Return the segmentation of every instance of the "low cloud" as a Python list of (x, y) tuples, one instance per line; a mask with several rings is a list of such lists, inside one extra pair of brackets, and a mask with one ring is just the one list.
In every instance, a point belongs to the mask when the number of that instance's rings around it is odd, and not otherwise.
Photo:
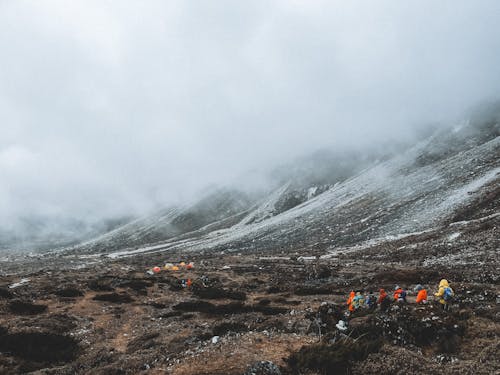
[(145, 212), (159, 206), (192, 198), (206, 186), (236, 181), (248, 171), (262, 171), (323, 147), (358, 151), (386, 141), (408, 141), (430, 123), (448, 123), (457, 120), (468, 108), (482, 101), (498, 98), (500, 89), (500, 3), (496, 1), (411, 1), (407, 2), (309, 1), (243, 2), (147, 1), (6, 1), (0, 2), (0, 112), (2, 120), (0, 142), (0, 224), (4, 227), (13, 226), (17, 219), (34, 215), (97, 219)]

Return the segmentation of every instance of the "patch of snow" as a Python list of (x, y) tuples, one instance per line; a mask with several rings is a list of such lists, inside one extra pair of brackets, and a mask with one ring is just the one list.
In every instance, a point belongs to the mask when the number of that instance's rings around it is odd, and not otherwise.
[(448, 240), (451, 241), (453, 241), (459, 237), (460, 237), (461, 233), (459, 232), (455, 232), (448, 236)]
[(412, 236), (417, 236), (428, 233), (432, 232), (436, 229), (435, 228), (431, 228), (426, 230), (416, 232), (404, 233), (393, 235), (388, 235), (382, 238), (380, 238), (374, 239), (372, 243), (382, 242), (383, 240), (387, 241), (391, 241), (403, 239)]
[(459, 203), (467, 199), (470, 194), (479, 190), (483, 186), (497, 178), (500, 172), (500, 167), (497, 167), (484, 175), (457, 189), (450, 193), (448, 196), (441, 204), (438, 208), (445, 208), (449, 206), (455, 206)]
[(282, 260), (289, 260), (292, 258), (288, 257), (270, 256), (268, 257), (259, 257), (259, 260), (273, 261)]
[[(161, 251), (169, 247), (170, 243), (163, 243), (163, 244), (151, 246), (140, 248), (133, 250), (125, 250), (111, 253), (106, 255), (108, 257), (113, 259), (125, 257), (132, 256), (136, 254), (145, 253), (143, 252), (153, 253)], [(104, 254), (94, 254), (98, 256)]]
[(498, 212), (493, 214), (482, 217), (477, 219), (465, 221), (461, 221), (455, 222), (449, 224), (450, 227), (454, 226), (458, 226), (467, 225), (471, 223), (478, 223), (490, 220), (491, 219), (495, 218), (498, 216), (500, 216), (500, 212)]
[(272, 213), (274, 210), (276, 204), (280, 198), (289, 188), (292, 183), (288, 182), (276, 190), (263, 202), (254, 210), (248, 215), (239, 222), (235, 227), (248, 225), (253, 222), (259, 222), (267, 218), (272, 217)]
[(315, 196), (316, 193), (318, 189), (318, 187), (312, 187), (308, 189), (307, 198), (308, 200)]
[(30, 279), (28, 278), (24, 278), (19, 281), (19, 282), (9, 285), (9, 288), (12, 289), (19, 287), (26, 284), (30, 282)]
[(484, 252), (480, 252), (480, 258), (478, 258), (478, 252), (474, 251), (471, 251), (471, 249), (465, 249), (465, 250), (452, 254), (447, 254), (440, 256), (436, 256), (425, 260), (423, 263), (424, 266), (449, 265), (451, 264), (455, 265), (472, 266), (480, 266), (486, 262), (488, 262), (488, 258), (493, 259), (497, 257), (496, 251)]

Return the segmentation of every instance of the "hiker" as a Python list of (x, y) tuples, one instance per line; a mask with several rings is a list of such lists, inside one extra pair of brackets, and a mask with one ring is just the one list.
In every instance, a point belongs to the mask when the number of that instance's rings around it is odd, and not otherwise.
[(378, 304), (380, 306), (380, 310), (383, 312), (387, 311), (387, 310), (391, 303), (391, 300), (388, 295), (385, 291), (384, 289), (380, 289), (379, 293)]
[(405, 302), (406, 304), (406, 296), (407, 294), (405, 290), (399, 286), (396, 286), (395, 289), (394, 295), (394, 299), (395, 301), (400, 303)]
[(338, 330), (335, 330), (333, 338), (329, 340), (329, 344), (333, 344), (338, 341), (341, 340), (348, 338), (347, 334), (346, 333), (348, 329), (347, 321), (345, 320), (339, 320), (337, 324), (335, 325), (337, 329)]
[(210, 283), (210, 279), (205, 275), (202, 275), (200, 278), (202, 284), (205, 288), (209, 286), (211, 282)]
[(417, 284), (414, 290), (418, 292), (416, 300), (417, 305), (418, 304), (426, 304), (427, 302), (428, 297), (427, 295), (427, 291), (421, 284)]
[(375, 296), (371, 290), (368, 295), (366, 297), (366, 305), (369, 310), (373, 310), (376, 308), (377, 304), (377, 300)]
[(347, 321), (341, 320), (340, 319), (336, 325), (336, 328), (341, 332), (343, 332), (347, 331), (348, 328), (346, 322)]
[(355, 308), (356, 310), (360, 308), (364, 305), (364, 298), (360, 291), (358, 291), (353, 299), (354, 310)]
[(346, 303), (350, 312), (353, 312), (354, 310), (354, 306), (353, 301), (355, 296), (355, 292), (353, 291), (351, 291), (348, 299)]
[(439, 298), (439, 302), (442, 306), (443, 310), (447, 311), (449, 310), (449, 306), (453, 299), (454, 293), (447, 280), (446, 279), (442, 279), (439, 284), (439, 289), (437, 293), (435, 293), (435, 296)]

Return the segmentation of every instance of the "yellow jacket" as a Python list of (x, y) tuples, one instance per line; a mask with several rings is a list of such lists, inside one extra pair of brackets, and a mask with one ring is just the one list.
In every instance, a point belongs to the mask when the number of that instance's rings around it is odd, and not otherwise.
[(445, 302), (444, 297), (445, 288), (449, 287), (449, 284), (447, 280), (445, 279), (440, 280), (439, 289), (437, 293), (435, 293), (435, 296), (440, 298), (439, 301), (442, 304), (446, 304), (446, 300)]

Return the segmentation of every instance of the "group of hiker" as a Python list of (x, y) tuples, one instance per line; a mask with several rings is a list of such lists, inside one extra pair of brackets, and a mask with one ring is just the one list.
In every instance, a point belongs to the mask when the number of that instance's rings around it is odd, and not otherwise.
[[(386, 312), (393, 303), (403, 304), (408, 303), (407, 298), (407, 290), (398, 285), (394, 288), (394, 292), (391, 297), (384, 289), (380, 289), (377, 298), (371, 290), (368, 294), (364, 295), (359, 291), (351, 291), (347, 303), (349, 312), (352, 313), (359, 309), (366, 309), (375, 310), (378, 306), (382, 312)], [(442, 279), (439, 284), (438, 290), (434, 295), (444, 310), (448, 311), (454, 297), (454, 292), (446, 279)], [(427, 290), (421, 284), (417, 284), (414, 289), (417, 294), (415, 304), (428, 304), (428, 297)], [(348, 313), (343, 320), (339, 320), (336, 326), (340, 335), (348, 329)]]
[[(378, 306), (381, 311), (387, 311), (392, 303), (407, 303), (407, 290), (398, 285), (394, 288), (394, 292), (391, 297), (384, 289), (380, 289), (378, 297), (371, 291), (364, 296), (361, 291), (351, 291), (347, 303), (348, 309), (351, 313), (359, 309), (364, 308), (375, 310)], [(448, 310), (454, 295), (453, 291), (446, 279), (441, 279), (438, 290), (434, 295), (438, 300), (444, 310)], [(414, 290), (417, 294), (415, 304), (428, 304), (428, 294), (426, 289), (420, 284), (415, 286)]]

